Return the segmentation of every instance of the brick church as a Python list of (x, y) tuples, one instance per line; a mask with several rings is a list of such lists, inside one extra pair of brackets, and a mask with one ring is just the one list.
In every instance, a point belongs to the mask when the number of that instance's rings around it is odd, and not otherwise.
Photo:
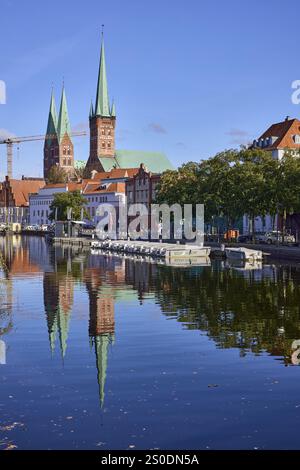
[(58, 119), (57, 116), (55, 102), (53, 94), (53, 90), (51, 95), (50, 106), (46, 135), (44, 146), (44, 178), (47, 179), (51, 168), (56, 165), (65, 170), (69, 177), (73, 177), (74, 171), (74, 149), (71, 137), (71, 130), (67, 106), (66, 96), (64, 87), (63, 88)]
[[(164, 153), (134, 150), (118, 150), (115, 146), (116, 112), (114, 103), (110, 103), (109, 99), (106, 66), (104, 42), (102, 38), (95, 104), (91, 103), (89, 117), (90, 138), (89, 155), (84, 172), (84, 178), (90, 178), (93, 172), (107, 172), (114, 168), (138, 168), (142, 162), (148, 170), (154, 173), (160, 173), (173, 167)], [(63, 87), (59, 113), (59, 117), (57, 118), (55, 103), (52, 92), (44, 150), (44, 179), (48, 177), (50, 169), (55, 165), (62, 167), (71, 179), (74, 174), (74, 151), (65, 91)]]

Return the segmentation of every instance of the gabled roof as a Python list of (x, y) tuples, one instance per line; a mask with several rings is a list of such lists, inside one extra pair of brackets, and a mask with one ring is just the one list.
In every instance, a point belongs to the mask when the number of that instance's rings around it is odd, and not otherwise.
[(287, 119), (281, 122), (273, 124), (260, 136), (258, 140), (265, 139), (271, 137), (273, 137), (273, 142), (269, 145), (262, 147), (266, 150), (278, 149), (291, 148), (300, 149), (300, 145), (295, 142), (294, 138), (295, 134), (300, 136), (300, 120), (296, 119)]
[(45, 186), (45, 182), (42, 180), (23, 180), (9, 179), (11, 189), (15, 202), (15, 206), (18, 207), (24, 206), (28, 206), (29, 202), (29, 194), (32, 193), (38, 192), (38, 190)]
[(93, 183), (88, 183), (85, 188), (84, 190), (84, 194), (98, 194), (119, 193), (125, 193), (125, 183), (118, 182), (116, 183), (110, 183), (106, 188), (102, 188), (101, 186), (101, 182), (98, 181), (97, 184)]
[(165, 154), (158, 152), (151, 152), (135, 150), (117, 150), (115, 157), (98, 157), (105, 171), (108, 171), (114, 168), (139, 168), (140, 164), (144, 163), (149, 170), (154, 173), (161, 173), (168, 169), (173, 169), (173, 166), (168, 159)]

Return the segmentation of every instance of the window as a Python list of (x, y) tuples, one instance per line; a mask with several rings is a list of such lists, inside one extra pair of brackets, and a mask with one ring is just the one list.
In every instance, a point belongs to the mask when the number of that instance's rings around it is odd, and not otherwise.
[(95, 207), (92, 207), (92, 215), (94, 218), (95, 214)]
[(111, 148), (111, 143), (109, 143), (107, 144), (108, 148)]
[(102, 148), (105, 148), (105, 143), (103, 141), (102, 146)]
[(64, 158), (63, 161), (63, 166), (66, 166), (66, 158)]

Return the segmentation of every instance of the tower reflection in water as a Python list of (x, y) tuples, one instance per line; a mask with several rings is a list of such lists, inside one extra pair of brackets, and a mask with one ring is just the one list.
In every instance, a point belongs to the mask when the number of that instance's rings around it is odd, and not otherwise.
[(95, 351), (96, 358), (97, 376), (99, 389), (100, 405), (102, 409), (105, 395), (105, 386), (109, 346), (114, 343), (115, 322), (114, 317), (114, 299), (112, 289), (101, 285), (101, 278), (97, 269), (87, 269), (84, 274), (85, 283), (89, 296), (89, 334), (91, 346)]
[(85, 285), (89, 299), (89, 326), (88, 330), (91, 347), (95, 353), (100, 404), (103, 408), (105, 393), (105, 385), (107, 370), (109, 348), (114, 342), (115, 321), (114, 316), (114, 301), (113, 286), (106, 285), (105, 278), (112, 284), (116, 274), (112, 269), (106, 272), (105, 269), (90, 267), (87, 256), (78, 254), (78, 257), (71, 250), (57, 249), (52, 251), (51, 262), (52, 271), (44, 273), (43, 285), (45, 310), (51, 354), (54, 354), (56, 343), (58, 342), (63, 361), (66, 355), (69, 331), (74, 299), (74, 287), (76, 280)]
[[(233, 266), (223, 266), (218, 262), (209, 267), (194, 266), (187, 268), (162, 266), (130, 259), (96, 255), (63, 248), (49, 248), (41, 237), (0, 237), (0, 251), (2, 259), (1, 280), (4, 287), (1, 292), (0, 317), (0, 341), (7, 343), (5, 335), (12, 329), (12, 307), (14, 303), (13, 288), (15, 278), (38, 275), (43, 278), (44, 303), (51, 355), (55, 353), (58, 346), (62, 360), (66, 357), (71, 316), (77, 310), (73, 308), (75, 290), (84, 286), (89, 298), (89, 321), (88, 334), (96, 362), (101, 407), (103, 407), (110, 345), (114, 344), (115, 332), (115, 300), (125, 302), (130, 296), (142, 303), (150, 298), (159, 306), (161, 313), (181, 323), (183, 328), (204, 331), (217, 348), (238, 350), (241, 360), (250, 353), (259, 356), (266, 353), (286, 365), (299, 364), (300, 358), (300, 267), (296, 265), (271, 265), (256, 269), (237, 269)], [(4, 363), (8, 358), (7, 348), (1, 343), (0, 362)]]

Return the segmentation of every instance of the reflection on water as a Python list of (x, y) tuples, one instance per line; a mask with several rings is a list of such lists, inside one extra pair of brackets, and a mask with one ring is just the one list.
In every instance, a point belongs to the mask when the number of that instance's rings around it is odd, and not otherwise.
[[(105, 428), (110, 437), (102, 446), (109, 448), (121, 446), (128, 429), (132, 426), (130, 437), (141, 446), (167, 445), (171, 448), (196, 448), (205, 444), (205, 430), (190, 434), (194, 422), (196, 430), (199, 418), (195, 418), (202, 406), (206, 407), (206, 393), (202, 392), (203, 405), (190, 391), (200, 384), (194, 381), (199, 371), (193, 371), (194, 377), (186, 377), (189, 360), (193, 368), (199, 367), (193, 355), (206, 355), (212, 341), (214, 346), (206, 360), (209, 371), (202, 365), (200, 380), (209, 380), (213, 370), (217, 377), (223, 377), (226, 363), (218, 364), (221, 359), (218, 350), (239, 351), (237, 356), (226, 356), (231, 369), (237, 367), (240, 381), (246, 380), (238, 364), (247, 359), (257, 358), (256, 367), (260, 364), (271, 368), (271, 361), (281, 366), (298, 365), (300, 352), (300, 266), (229, 265), (221, 262), (201, 266), (173, 267), (107, 255), (92, 254), (66, 248), (49, 248), (41, 237), (0, 237), (1, 260), (0, 355), (1, 372), (10, 371), (9, 366), (15, 366), (14, 375), (22, 365), (22, 351), (18, 340), (24, 341), (24, 356), (30, 361), (41, 353), (39, 374), (50, 367), (41, 350), (27, 351), (25, 346), (29, 343), (41, 349), (38, 339), (47, 331), (50, 355), (53, 360), (59, 357), (60, 364), (55, 362), (53, 366), (56, 372), (63, 371), (59, 380), (63, 387), (76, 387), (71, 400), (75, 411), (82, 405), (78, 394), (85, 389), (84, 381), (89, 379), (91, 365), (85, 351), (86, 342), (94, 355), (94, 376), (98, 390), (98, 409), (111, 416), (111, 423), (106, 421)], [(168, 440), (160, 442), (157, 435), (151, 434), (143, 441), (144, 431), (133, 431), (139, 418), (135, 417), (132, 422), (122, 422), (122, 438), (115, 426), (123, 412), (122, 397), (127, 401), (126, 389), (137, 394), (133, 401), (139, 410), (139, 402), (151, 402), (154, 393), (156, 401), (152, 403), (151, 414), (145, 418), (155, 430), (157, 425), (168, 428)], [(158, 372), (160, 363), (174, 371), (181, 385), (181, 399), (194, 405), (194, 416), (174, 408), (168, 425), (164, 423), (165, 407), (175, 403), (162, 404), (167, 390), (179, 388), (178, 382), (162, 382), (160, 398)], [(76, 447), (73, 441), (65, 440), (60, 444), (50, 435), (48, 443), (40, 441), (37, 432), (35, 444), (19, 438), (24, 448), (51, 448)], [(211, 434), (209, 442), (222, 447), (249, 447), (236, 437), (226, 444), (222, 437), (224, 429)], [(112, 375), (107, 404), (107, 376), (114, 352), (119, 358), (118, 373)], [(6, 397), (3, 401), (7, 420), (15, 416)], [(207, 419), (213, 424), (220, 405), (216, 402)], [(56, 395), (55, 388), (57, 384), (54, 379), (47, 393), (49, 401)], [(82, 438), (77, 448), (88, 448), (97, 445)], [(145, 399), (143, 389), (153, 379), (153, 390)], [(40, 307), (43, 303), (45, 315), (44, 326), (35, 327), (41, 318)], [(128, 376), (140, 367), (142, 372), (134, 374), (135, 385), (133, 389)], [(172, 358), (165, 348), (171, 348), (175, 356), (182, 343), (181, 356)], [(39, 380), (32, 369), (36, 388), (29, 393), (39, 393)], [(75, 433), (79, 437), (87, 431), (82, 423)], [(145, 353), (144, 366), (133, 353), (137, 350), (139, 355)], [(20, 401), (19, 413), (23, 415), (28, 403)], [(176, 331), (166, 319), (182, 325)], [(135, 338), (136, 344), (126, 343), (126, 335)], [(8, 372), (5, 383), (17, 378)], [(182, 362), (182, 354), (190, 350), (190, 355)], [(275, 440), (266, 441), (266, 446), (273, 447)], [(77, 376), (77, 369), (79, 361), (84, 361)], [(161, 315), (159, 323), (155, 313), (158, 308)], [(42, 292), (43, 302), (39, 303), (38, 292)], [(200, 342), (200, 336), (191, 334), (198, 331), (204, 338)], [(182, 442), (178, 436), (179, 428), (183, 434)], [(39, 426), (43, 426), (43, 416), (40, 416)], [(67, 376), (74, 369), (75, 376)], [(190, 381), (190, 389), (183, 386)], [(85, 392), (91, 395), (93, 387)], [(35, 287), (31, 297), (31, 285)], [(120, 333), (116, 335), (120, 323)], [(70, 354), (70, 362), (65, 363)], [(206, 337), (210, 342), (203, 343)]]

